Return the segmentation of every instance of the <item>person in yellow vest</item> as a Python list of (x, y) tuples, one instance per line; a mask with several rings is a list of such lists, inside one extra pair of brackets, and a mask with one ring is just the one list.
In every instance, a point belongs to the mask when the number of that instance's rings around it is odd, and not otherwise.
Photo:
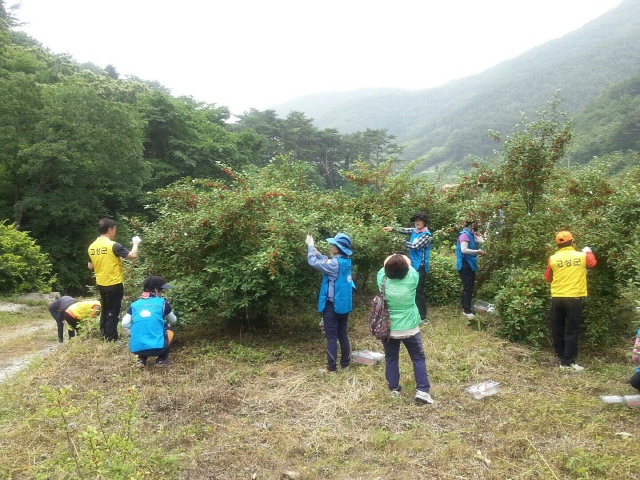
[(88, 300), (78, 302), (75, 298), (68, 296), (64, 296), (52, 302), (49, 306), (49, 311), (58, 325), (58, 339), (61, 344), (63, 341), (63, 335), (64, 325), (67, 325), (69, 339), (73, 338), (78, 332), (80, 322), (93, 318), (100, 313), (101, 305), (98, 300)]
[(122, 259), (135, 259), (138, 253), (138, 249), (141, 239), (137, 236), (132, 238), (133, 249), (129, 250), (113, 240), (116, 234), (116, 225), (114, 220), (105, 217), (98, 222), (98, 231), (100, 235), (88, 248), (89, 259), (88, 268), (95, 271), (97, 289), (100, 293), (102, 307), (100, 319), (100, 330), (106, 341), (118, 341), (117, 328), (124, 291)]
[(585, 369), (575, 362), (578, 355), (578, 339), (579, 329), (583, 319), (583, 300), (587, 295), (587, 269), (593, 268), (597, 263), (596, 259), (590, 248), (586, 247), (581, 251), (576, 251), (572, 234), (567, 231), (561, 231), (556, 236), (556, 240), (559, 250), (549, 258), (547, 267), (544, 276), (547, 282), (551, 283), (551, 322), (554, 348), (561, 368), (569, 368), (579, 372)]

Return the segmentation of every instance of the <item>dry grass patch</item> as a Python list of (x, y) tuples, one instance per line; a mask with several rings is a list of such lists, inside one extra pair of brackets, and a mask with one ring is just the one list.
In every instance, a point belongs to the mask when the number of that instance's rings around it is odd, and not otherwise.
[[(324, 364), (324, 341), (313, 316), (304, 325), (286, 332), (241, 333), (222, 330), (179, 332), (171, 368), (163, 369), (152, 364), (142, 372), (134, 368), (135, 358), (124, 348), (85, 337), (59, 348), (54, 362), (43, 362), (10, 381), (10, 387), (0, 393), (0, 426), (6, 434), (0, 440), (0, 473), (9, 478), (66, 478), (75, 472), (67, 434), (71, 437), (80, 457), (93, 458), (81, 433), (99, 427), (120, 442), (122, 465), (102, 464), (102, 472), (83, 465), (86, 478), (279, 479), (284, 471), (298, 471), (304, 479), (479, 478), (495, 479), (564, 478), (638, 478), (636, 459), (640, 458), (638, 410), (600, 403), (599, 394), (633, 392), (623, 383), (633, 370), (623, 361), (626, 344), (604, 356), (582, 353), (586, 371), (579, 374), (558, 370), (548, 351), (536, 351), (499, 340), (489, 332), (472, 331), (454, 309), (432, 309), (432, 323), (422, 329), (435, 406), (415, 406), (412, 368), (406, 352), (401, 353), (403, 397), (389, 398), (382, 366), (354, 366), (349, 372), (320, 376), (315, 371)], [(68, 384), (74, 388), (67, 398), (79, 411), (72, 417), (73, 429), (63, 428), (42, 393), (43, 384), (57, 391)], [(353, 315), (350, 335), (353, 349), (382, 349), (367, 331), (364, 312)], [(463, 391), (468, 385), (490, 379), (502, 383), (501, 394), (477, 401)], [(122, 440), (128, 417), (132, 422), (129, 447)]]

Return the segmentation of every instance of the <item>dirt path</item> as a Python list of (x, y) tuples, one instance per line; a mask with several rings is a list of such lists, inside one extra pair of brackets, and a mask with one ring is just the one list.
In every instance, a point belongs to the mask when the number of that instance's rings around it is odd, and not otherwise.
[(21, 370), (27, 367), (32, 359), (37, 356), (46, 356), (52, 353), (58, 346), (55, 322), (51, 319), (43, 319), (42, 307), (31, 307), (26, 305), (0, 302), (0, 312), (9, 312), (15, 314), (32, 315), (36, 318), (32, 321), (22, 321), (14, 325), (9, 324), (0, 329), (0, 384)]

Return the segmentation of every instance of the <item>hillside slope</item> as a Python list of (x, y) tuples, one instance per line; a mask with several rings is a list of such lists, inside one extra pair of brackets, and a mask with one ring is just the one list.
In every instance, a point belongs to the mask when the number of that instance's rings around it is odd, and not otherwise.
[[(414, 92), (408, 91), (386, 92), (353, 92), (354, 97), (346, 100), (344, 95), (328, 94), (323, 104), (316, 95), (313, 102), (305, 102), (306, 96), (274, 108), (279, 114), (286, 115), (290, 106), (305, 112), (321, 128), (337, 128), (343, 132), (351, 132), (367, 128), (386, 128), (407, 146), (404, 157), (408, 159), (424, 156), (423, 167), (450, 161), (464, 167), (464, 157), (469, 154), (488, 155), (495, 146), (486, 136), (487, 129), (507, 130), (519, 119), (518, 112), (524, 111), (532, 115), (560, 88), (564, 102), (561, 106), (572, 115), (580, 111), (585, 104), (602, 93), (609, 86), (620, 82), (640, 71), (640, 1), (627, 0), (616, 8), (574, 32), (536, 48), (518, 57), (500, 64), (480, 74), (452, 82), (438, 88)], [(314, 104), (324, 105), (322, 109), (315, 108)]]

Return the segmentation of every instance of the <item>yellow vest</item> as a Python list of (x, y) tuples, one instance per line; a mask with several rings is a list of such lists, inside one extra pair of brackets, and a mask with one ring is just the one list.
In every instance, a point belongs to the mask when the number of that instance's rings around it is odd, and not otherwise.
[(574, 298), (587, 296), (587, 276), (586, 253), (577, 251), (572, 246), (561, 249), (555, 254), (550, 257), (549, 263), (553, 274), (553, 278), (551, 286), (551, 293), (552, 297)]
[(99, 301), (95, 300), (90, 300), (86, 301), (77, 302), (71, 305), (66, 311), (68, 314), (80, 321), (95, 317), (95, 316), (99, 315), (101, 305)]
[(89, 256), (94, 267), (94, 271), (96, 276), (96, 284), (100, 286), (109, 286), (123, 283), (123, 276), (122, 259), (113, 253), (113, 241), (106, 237), (100, 236), (89, 246), (88, 251)]

